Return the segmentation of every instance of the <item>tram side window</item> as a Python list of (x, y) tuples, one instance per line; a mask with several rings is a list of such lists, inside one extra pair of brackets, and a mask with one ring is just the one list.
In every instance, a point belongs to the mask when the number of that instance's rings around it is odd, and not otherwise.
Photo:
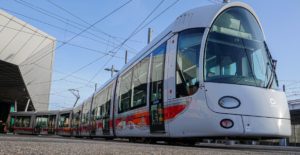
[(139, 107), (145, 105), (146, 105), (147, 99), (147, 85), (149, 62), (150, 57), (148, 56), (140, 62), (134, 67), (133, 76), (133, 80), (132, 84), (133, 90), (133, 101), (131, 104), (131, 108)]
[(131, 97), (131, 92), (132, 94), (131, 88), (132, 74), (132, 70), (130, 70), (120, 78), (120, 91), (119, 108), (119, 112), (129, 111), (128, 110), (130, 109)]
[(101, 105), (100, 108), (100, 118), (103, 118), (104, 114), (104, 105)]
[(94, 121), (96, 120), (96, 112), (97, 108), (94, 108), (91, 113), (91, 120)]
[(36, 119), (36, 127), (39, 128), (46, 128), (48, 123), (48, 116), (37, 116)]
[(18, 127), (30, 127), (30, 121), (31, 117), (29, 116), (17, 116), (16, 119), (15, 126)]
[(98, 121), (101, 117), (101, 107), (99, 106), (95, 109), (97, 109), (97, 114), (96, 118)]
[(77, 112), (72, 115), (73, 116), (72, 121), (72, 127), (77, 127), (79, 124), (79, 120), (80, 112)]
[(200, 46), (203, 34), (203, 29), (188, 29), (190, 30), (186, 30), (179, 33), (178, 41), (176, 66), (176, 98), (192, 95), (198, 90), (199, 86), (199, 62)]
[(60, 116), (59, 123), (59, 127), (68, 127), (70, 122), (69, 121), (69, 114), (63, 114)]
[(98, 94), (96, 96), (96, 100), (95, 98), (96, 102), (95, 101), (96, 105), (96, 108), (95, 106), (96, 112), (96, 119), (98, 120), (102, 118), (103, 116), (103, 110), (105, 110), (101, 108), (102, 105), (106, 103), (107, 99), (107, 91), (106, 89), (104, 90)]

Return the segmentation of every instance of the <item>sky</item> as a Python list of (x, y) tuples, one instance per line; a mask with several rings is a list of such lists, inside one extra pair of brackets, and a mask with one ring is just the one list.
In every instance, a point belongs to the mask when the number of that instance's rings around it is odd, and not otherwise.
[[(127, 50), (129, 60), (135, 56), (141, 49), (147, 45), (147, 31), (150, 26), (153, 30), (153, 38), (158, 35), (181, 14), (193, 8), (216, 3), (220, 3), (220, 0), (131, 0), (129, 3), (128, 0), (22, 0), (0, 0), (0, 8), (13, 15), (56, 38), (58, 47), (64, 41), (68, 40), (88, 27), (95, 22), (100, 20), (95, 26), (74, 39), (64, 46), (55, 51), (55, 60), (53, 68), (52, 82), (49, 108), (50, 110), (67, 108), (72, 107), (75, 101), (75, 97), (67, 89), (78, 89), (81, 97), (78, 104), (91, 95), (94, 91), (96, 82), (99, 87), (110, 79), (110, 72), (105, 71), (104, 68), (110, 68), (113, 64), (116, 69), (121, 69), (124, 64), (125, 50)], [(300, 98), (300, 56), (300, 51), (298, 47), (300, 43), (300, 0), (277, 1), (271, 0), (239, 0), (250, 5), (255, 11), (258, 16), (263, 28), (268, 46), (274, 59), (278, 60), (277, 69), (277, 73), (280, 84), (286, 84), (288, 98), (293, 99)], [(137, 28), (145, 19), (147, 19), (137, 33), (133, 33)], [(108, 14), (123, 5), (121, 9), (109, 15)], [(121, 42), (128, 39), (123, 46)], [(155, 9), (149, 18), (146, 17)], [(163, 11), (170, 6), (166, 11)]]

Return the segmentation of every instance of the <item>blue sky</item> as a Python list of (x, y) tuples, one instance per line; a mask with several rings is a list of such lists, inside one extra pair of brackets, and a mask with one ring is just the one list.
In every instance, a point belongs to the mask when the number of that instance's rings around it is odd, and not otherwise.
[[(181, 0), (134, 36), (117, 52), (116, 57), (104, 56), (98, 52), (102, 52), (107, 53), (111, 51), (132, 33), (135, 29), (146, 17), (162, 0), (132, 0), (129, 4), (99, 23), (93, 28), (70, 42), (70, 43), (96, 50), (97, 52), (72, 46), (66, 45), (56, 51), (52, 87), (50, 101), (50, 109), (59, 109), (72, 106), (76, 98), (67, 90), (73, 88), (79, 88), (81, 97), (80, 101), (91, 95), (94, 91), (93, 84), (97, 82), (98, 86), (106, 82), (110, 77), (110, 73), (103, 69), (114, 64), (115, 68), (120, 69), (124, 64), (124, 58), (126, 48), (129, 52), (129, 60), (146, 45), (147, 27), (153, 28), (153, 37), (157, 36), (163, 30), (182, 13), (190, 9), (200, 6), (211, 4), (219, 0)], [(278, 60), (277, 74), (281, 83), (287, 83), (288, 89), (290, 91), (289, 98), (296, 98), (300, 92), (300, 73), (298, 67), (300, 67), (300, 51), (298, 47), (300, 43), (300, 0), (277, 1), (265, 0), (245, 0), (241, 2), (247, 3), (253, 7), (261, 21), (269, 48), (274, 58)], [(0, 4), (1, 8), (30, 24), (55, 37), (59, 41), (65, 41), (73, 37), (75, 33), (79, 33), (84, 27), (88, 27), (87, 23), (91, 24), (100, 19), (114, 9), (129, 1), (127, 0), (65, 0), (50, 0), (54, 3), (69, 11), (84, 20), (84, 22), (76, 18), (56, 7), (47, 0), (0, 0)], [(165, 0), (147, 21), (149, 21), (170, 5), (177, 0)], [(60, 79), (73, 72), (99, 57), (99, 60), (73, 75), (77, 77), (69, 76), (63, 80)], [(50, 16), (41, 13), (45, 9)], [(37, 22), (31, 18), (40, 20), (45, 23)], [(58, 21), (56, 16), (64, 17)], [(56, 26), (56, 27), (49, 26), (49, 24)], [(89, 80), (93, 81), (88, 84)], [(57, 42), (58, 46), (61, 42)], [(75, 78), (79, 77), (83, 79)]]

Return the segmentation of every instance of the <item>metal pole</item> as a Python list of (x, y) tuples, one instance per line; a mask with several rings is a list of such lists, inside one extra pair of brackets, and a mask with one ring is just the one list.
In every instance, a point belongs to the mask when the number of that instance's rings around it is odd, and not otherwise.
[(151, 41), (152, 33), (152, 29), (150, 28), (148, 28), (148, 38), (147, 43), (149, 44)]
[(25, 112), (27, 112), (29, 104), (31, 100), (29, 99), (28, 99), (25, 110)]
[(112, 65), (111, 72), (111, 77), (113, 77), (114, 69), (114, 65)]
[(128, 55), (128, 51), (126, 49), (125, 54), (125, 64), (127, 64)]
[(15, 112), (17, 112), (17, 100), (15, 100)]
[(95, 83), (95, 93), (97, 90), (97, 83)]

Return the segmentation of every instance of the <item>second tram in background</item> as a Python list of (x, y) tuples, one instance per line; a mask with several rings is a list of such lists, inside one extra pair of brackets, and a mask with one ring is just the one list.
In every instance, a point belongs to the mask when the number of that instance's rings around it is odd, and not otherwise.
[(254, 11), (248, 5), (238, 2), (233, 2), (201, 7), (188, 11), (183, 14), (144, 49), (114, 77), (81, 105), (64, 113), (60, 113), (58, 119), (57, 134), (87, 137), (128, 138), (132, 140), (139, 139), (154, 140), (184, 138), (191, 141), (205, 137), (216, 138), (251, 138), (255, 139), (288, 137), (291, 133), (290, 115), (285, 94), (278, 89), (278, 83), (275, 71), (276, 63), (272, 58), (264, 37), (260, 23)]

